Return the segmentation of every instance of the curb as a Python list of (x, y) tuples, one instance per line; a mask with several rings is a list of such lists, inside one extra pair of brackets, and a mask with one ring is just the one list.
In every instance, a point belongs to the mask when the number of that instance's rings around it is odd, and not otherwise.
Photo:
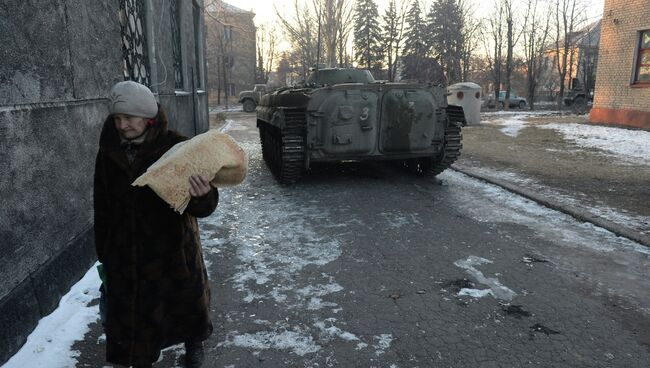
[(573, 209), (568, 207), (557, 201), (543, 197), (537, 193), (515, 185), (502, 180), (490, 178), (481, 175), (464, 168), (460, 168), (453, 164), (451, 168), (456, 171), (464, 174), (473, 178), (478, 179), (497, 186), (536, 202), (544, 206), (569, 215), (580, 221), (590, 223), (607, 230), (618, 236), (624, 237), (650, 248), (650, 237), (639, 233), (633, 230), (587, 212)]

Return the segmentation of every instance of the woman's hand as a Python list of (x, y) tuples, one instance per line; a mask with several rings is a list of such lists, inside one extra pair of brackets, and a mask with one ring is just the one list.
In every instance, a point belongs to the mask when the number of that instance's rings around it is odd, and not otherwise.
[(189, 190), (191, 197), (201, 197), (209, 193), (211, 189), (211, 185), (210, 185), (209, 181), (202, 176), (198, 175), (192, 175), (189, 180), (191, 186)]

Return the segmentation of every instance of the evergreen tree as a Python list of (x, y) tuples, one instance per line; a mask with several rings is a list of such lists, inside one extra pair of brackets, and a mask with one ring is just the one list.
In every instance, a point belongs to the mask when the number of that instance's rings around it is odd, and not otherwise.
[(381, 68), (382, 55), (380, 43), (381, 38), (381, 34), (378, 22), (379, 18), (377, 5), (374, 0), (357, 0), (355, 8), (354, 25), (354, 41), (353, 45), (355, 54), (355, 60), (360, 66), (376, 72), (378, 67)]
[(426, 20), (427, 38), (432, 56), (435, 57), (442, 67), (443, 72), (446, 76), (449, 83), (457, 82), (461, 80), (461, 60), (464, 47), (462, 8), (457, 0), (435, 0), (432, 4)]
[(422, 16), (422, 12), (420, 7), (419, 0), (414, 0), (406, 16), (407, 30), (405, 34), (405, 43), (403, 53), (403, 62), (404, 66), (403, 79), (423, 80), (419, 69), (424, 63), (424, 59), (428, 53), (427, 44), (425, 41), (425, 25)]

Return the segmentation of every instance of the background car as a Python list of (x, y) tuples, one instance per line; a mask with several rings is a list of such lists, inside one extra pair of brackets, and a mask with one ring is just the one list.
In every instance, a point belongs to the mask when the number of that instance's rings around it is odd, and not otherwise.
[[(523, 109), (527, 106), (527, 100), (523, 97), (519, 96), (515, 91), (511, 91), (509, 98), (509, 108), (516, 107)], [(500, 91), (498, 100), (499, 108), (504, 108), (504, 103), (505, 99), (506, 91)], [(486, 103), (488, 107), (495, 107), (494, 98), (494, 94), (490, 94), (487, 99)]]

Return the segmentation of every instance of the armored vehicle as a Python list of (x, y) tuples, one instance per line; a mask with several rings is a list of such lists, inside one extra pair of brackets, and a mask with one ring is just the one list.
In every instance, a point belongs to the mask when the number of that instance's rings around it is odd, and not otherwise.
[(257, 111), (257, 127), (259, 128), (263, 157), (278, 181), (282, 184), (294, 183), (313, 163), (324, 162), (378, 160), (395, 162), (419, 174), (437, 175), (451, 165), (459, 156), (461, 148), (461, 125), (465, 124), (462, 107), (447, 105), (444, 87), (413, 84), (376, 82), (369, 71), (360, 69), (329, 68), (312, 71), (305, 82), (295, 87), (282, 89), (262, 96)]

